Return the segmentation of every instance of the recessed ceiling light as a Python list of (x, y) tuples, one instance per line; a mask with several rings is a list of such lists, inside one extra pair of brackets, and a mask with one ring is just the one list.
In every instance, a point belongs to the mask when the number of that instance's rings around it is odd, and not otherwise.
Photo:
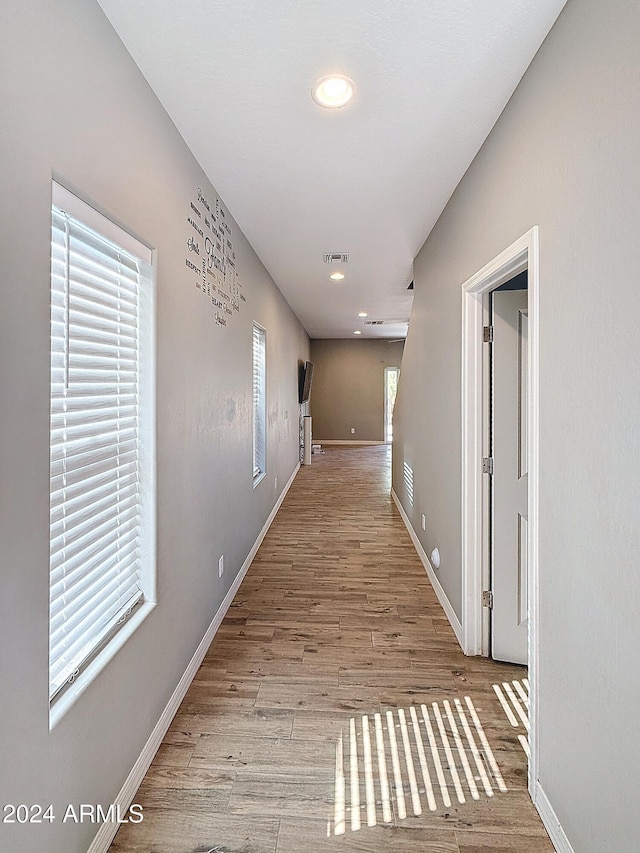
[(353, 82), (348, 78), (342, 75), (336, 74), (326, 76), (320, 79), (316, 84), (312, 90), (312, 98), (321, 106), (327, 108), (339, 108), (345, 106), (350, 100), (353, 94), (355, 88)]
[(359, 330), (355, 330), (354, 333), (356, 335), (360, 335), (363, 333)]
[(345, 276), (342, 272), (334, 272), (329, 275), (331, 280), (338, 281), (342, 280), (346, 277)]
[(365, 318), (368, 316), (367, 312), (366, 312), (362, 311), (364, 312), (359, 312), (357, 316), (361, 318)]

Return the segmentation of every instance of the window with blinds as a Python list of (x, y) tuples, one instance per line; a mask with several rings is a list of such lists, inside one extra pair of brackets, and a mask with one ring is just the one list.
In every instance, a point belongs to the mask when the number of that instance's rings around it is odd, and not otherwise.
[(63, 188), (54, 184), (52, 215), (51, 278), (51, 418), (50, 441), (50, 696), (52, 700), (101, 651), (144, 597), (143, 570), (145, 513), (150, 512), (146, 475), (150, 462), (140, 440), (146, 420), (143, 368), (150, 355), (141, 326), (148, 309), (152, 283), (151, 251)]
[(254, 322), (253, 329), (253, 476), (255, 484), (265, 474), (266, 470), (266, 330)]

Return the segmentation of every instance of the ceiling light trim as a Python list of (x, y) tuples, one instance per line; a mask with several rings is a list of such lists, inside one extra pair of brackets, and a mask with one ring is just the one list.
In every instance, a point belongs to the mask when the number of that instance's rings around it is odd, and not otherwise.
[(343, 74), (331, 74), (323, 77), (318, 80), (312, 89), (312, 98), (318, 105), (326, 109), (340, 109), (348, 105), (352, 98), (355, 91), (355, 86), (352, 80)]

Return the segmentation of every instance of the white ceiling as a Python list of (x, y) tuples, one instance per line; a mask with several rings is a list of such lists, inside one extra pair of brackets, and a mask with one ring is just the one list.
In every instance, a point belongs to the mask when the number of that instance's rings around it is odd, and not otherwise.
[[(404, 337), (411, 308), (412, 262), (456, 186), (482, 144), (564, 4), (563, 0), (208, 0), (98, 0), (103, 9), (201, 165), (312, 338), (350, 337), (360, 327), (364, 337)], [(323, 110), (310, 97), (315, 80), (337, 70), (349, 76), (357, 86), (353, 102), (342, 110)], [(323, 263), (324, 252), (350, 252), (343, 283), (329, 282), (330, 267)], [(368, 327), (355, 314), (367, 310), (370, 320), (384, 320), (384, 325)]]

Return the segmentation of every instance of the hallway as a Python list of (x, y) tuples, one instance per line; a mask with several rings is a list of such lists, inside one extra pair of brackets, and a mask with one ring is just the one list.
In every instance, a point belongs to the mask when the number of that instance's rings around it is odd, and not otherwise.
[(323, 853), (334, 850), (451, 853), (550, 853), (554, 850), (527, 794), (522, 719), (510, 722), (492, 685), (516, 682), (514, 704), (525, 694), (526, 672), (521, 668), (463, 656), (389, 493), (390, 447), (368, 447), (329, 447), (299, 472), (207, 654), (134, 800), (145, 809), (142, 823), (123, 825), (109, 850), (114, 853)]

